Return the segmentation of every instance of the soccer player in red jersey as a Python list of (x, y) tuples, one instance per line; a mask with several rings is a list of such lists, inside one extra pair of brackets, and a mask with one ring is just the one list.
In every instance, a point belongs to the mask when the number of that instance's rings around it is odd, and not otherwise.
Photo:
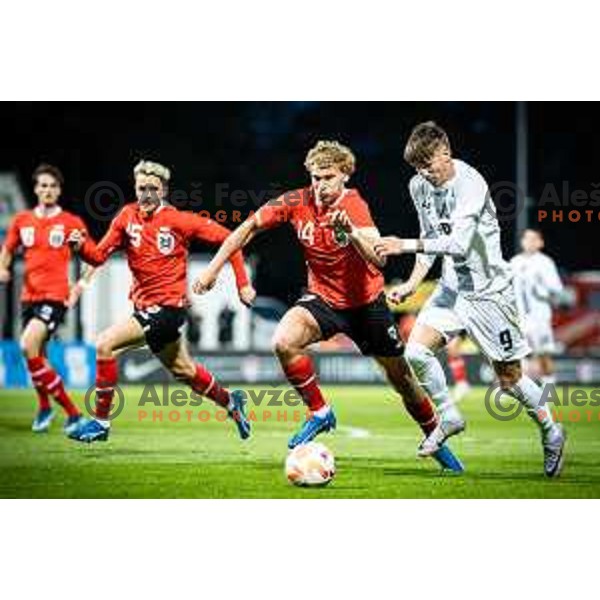
[[(126, 205), (112, 222), (106, 236), (96, 245), (90, 238), (74, 233), (70, 240), (85, 261), (94, 266), (102, 265), (114, 251), (124, 250), (133, 279), (130, 297), (134, 305), (134, 312), (126, 321), (114, 325), (99, 334), (96, 344), (97, 362), (95, 419), (88, 420), (70, 436), (78, 441), (91, 442), (107, 439), (110, 431), (110, 410), (118, 378), (116, 354), (146, 344), (176, 379), (187, 384), (195, 391), (222, 406), (235, 421), (241, 438), (246, 439), (250, 434), (250, 424), (245, 414), (245, 399), (243, 393), (223, 388), (212, 373), (201, 365), (194, 362), (181, 335), (187, 315), (187, 260), (189, 243), (194, 240), (218, 244), (228, 237), (229, 230), (210, 219), (187, 212), (182, 212), (163, 203), (171, 173), (167, 168), (156, 163), (142, 161), (134, 169), (137, 202)], [(255, 292), (249, 281), (241, 251), (232, 254), (231, 260), (240, 299), (246, 305), (251, 305), (255, 297)]]
[[(289, 448), (308, 442), (320, 433), (336, 428), (336, 418), (320, 389), (312, 361), (306, 352), (308, 346), (341, 332), (353, 339), (363, 354), (372, 355), (385, 372), (390, 383), (402, 397), (407, 409), (426, 435), (435, 428), (437, 420), (432, 404), (419, 387), (403, 355), (404, 347), (385, 299), (383, 275), (380, 270), (385, 264), (374, 253), (373, 246), (379, 235), (366, 203), (357, 190), (346, 188), (345, 184), (355, 170), (355, 157), (350, 149), (334, 141), (320, 141), (307, 155), (305, 165), (311, 177), (311, 185), (306, 188), (288, 192), (266, 204), (230, 235), (193, 287), (195, 293), (204, 293), (212, 288), (226, 260), (252, 239), (256, 233), (288, 222), (294, 227), (303, 250), (308, 268), (308, 290), (284, 316), (278, 325), (273, 340), (274, 350), (289, 382), (300, 394), (310, 413), (300, 431), (289, 440)], [(462, 470), (462, 465), (445, 445), (436, 457), (443, 466), (455, 470)]]
[(45, 356), (45, 344), (63, 321), (67, 309), (75, 304), (81, 291), (80, 283), (70, 290), (68, 274), (71, 254), (67, 239), (73, 230), (86, 230), (80, 218), (62, 209), (58, 203), (64, 182), (60, 169), (43, 163), (33, 173), (34, 192), (38, 200), (37, 206), (32, 210), (21, 211), (15, 215), (9, 226), (7, 236), (0, 255), (0, 284), (10, 280), (9, 268), (18, 249), (22, 247), (25, 266), (24, 283), (21, 296), (23, 330), (20, 343), (32, 381), (37, 393), (39, 406), (32, 425), (33, 432), (47, 432), (54, 415), (50, 402), (51, 396), (60, 404), (67, 416), (64, 427), (67, 434), (76, 428), (81, 418), (81, 413), (67, 393), (62, 379), (52, 367)]

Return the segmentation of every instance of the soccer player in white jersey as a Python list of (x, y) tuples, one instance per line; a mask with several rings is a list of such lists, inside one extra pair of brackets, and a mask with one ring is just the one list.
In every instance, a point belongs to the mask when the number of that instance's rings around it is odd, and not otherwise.
[(552, 325), (552, 304), (560, 299), (565, 292), (554, 261), (542, 251), (544, 241), (541, 232), (527, 228), (523, 233), (521, 239), (522, 252), (512, 258), (511, 265), (514, 275), (514, 285), (518, 309), (521, 315), (526, 336), (533, 353), (535, 371), (544, 385), (556, 383), (554, 364), (552, 357), (555, 347)]
[(405, 353), (421, 384), (435, 402), (440, 414), (440, 423), (421, 445), (419, 454), (425, 456), (435, 452), (447, 438), (464, 430), (465, 421), (450, 397), (444, 372), (435, 354), (455, 334), (464, 330), (477, 344), (493, 365), (502, 390), (517, 399), (540, 428), (544, 455), (544, 473), (550, 477), (558, 475), (562, 467), (565, 436), (562, 426), (554, 422), (550, 410), (545, 410), (542, 399), (543, 389), (522, 372), (521, 361), (530, 351), (521, 329), (512, 282), (511, 269), (501, 254), (499, 226), (486, 182), (476, 170), (465, 163), (452, 157), (448, 137), (443, 129), (433, 122), (426, 122), (415, 127), (406, 145), (404, 157), (418, 172), (410, 181), (410, 193), (419, 217), (421, 232), (420, 239), (381, 238), (374, 247), (380, 257), (410, 253), (417, 253), (415, 265), (409, 279), (390, 294), (390, 301), (399, 302), (414, 292), (429, 270), (437, 256), (443, 256), (443, 272), (437, 288), (421, 311), (409, 339)]

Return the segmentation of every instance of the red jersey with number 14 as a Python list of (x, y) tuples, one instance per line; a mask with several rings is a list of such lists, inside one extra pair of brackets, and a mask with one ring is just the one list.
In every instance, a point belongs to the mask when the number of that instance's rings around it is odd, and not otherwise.
[(286, 222), (292, 223), (304, 252), (308, 271), (308, 290), (318, 295), (334, 308), (345, 309), (358, 307), (369, 303), (376, 299), (383, 291), (384, 279), (380, 271), (372, 264), (364, 259), (345, 235), (336, 234), (332, 228), (327, 226), (329, 215), (336, 210), (344, 210), (355, 227), (360, 228), (371, 228), (375, 227), (366, 203), (356, 189), (348, 189), (331, 205), (326, 207), (317, 203), (311, 188), (306, 188), (288, 192), (261, 207), (254, 216), (262, 228), (271, 228)]
[(5, 242), (6, 249), (14, 254), (19, 247), (23, 248), (25, 270), (24, 275), (24, 283), (21, 296), (22, 302), (40, 302), (45, 301), (66, 302), (69, 295), (69, 264), (72, 252), (66, 241), (73, 230), (85, 230), (85, 225), (80, 218), (56, 206), (44, 213), (38, 208), (17, 213), (10, 224)]
[[(226, 239), (231, 231), (212, 220), (189, 212), (182, 212), (171, 206), (161, 205), (149, 215), (139, 210), (137, 203), (126, 205), (112, 222), (107, 234), (97, 245), (88, 238), (81, 247), (80, 253), (83, 259), (93, 265), (102, 264), (115, 251), (124, 249), (133, 278), (130, 298), (138, 310), (154, 305), (181, 307), (187, 305), (187, 269), (188, 245), (193, 240), (219, 244)], [(238, 289), (249, 283), (241, 251), (230, 258)]]

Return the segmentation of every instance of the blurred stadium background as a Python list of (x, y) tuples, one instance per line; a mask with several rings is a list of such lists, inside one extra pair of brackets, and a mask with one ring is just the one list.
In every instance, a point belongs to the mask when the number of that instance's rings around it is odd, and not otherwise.
[[(511, 181), (526, 193), (526, 200), (512, 198), (517, 209), (502, 220), (504, 256), (509, 258), (517, 252), (519, 230), (528, 225), (541, 229), (546, 240), (546, 251), (555, 259), (574, 303), (555, 312), (556, 335), (561, 348), (557, 361), (558, 380), (589, 384), (600, 381), (600, 268), (596, 253), (598, 210), (590, 222), (537, 222), (538, 199), (549, 184), (560, 190), (592, 190), (600, 161), (600, 120), (594, 103), (355, 103), (288, 102), (198, 103), (48, 103), (3, 103), (0, 107), (0, 242), (13, 213), (34, 204), (29, 175), (41, 161), (58, 165), (67, 179), (61, 205), (83, 218), (93, 236), (99, 239), (123, 201), (133, 199), (131, 169), (140, 158), (156, 159), (172, 168), (171, 201), (183, 210), (206, 210), (231, 228), (265, 200), (280, 191), (305, 185), (307, 179), (303, 167), (304, 154), (318, 139), (335, 138), (351, 146), (358, 157), (358, 171), (352, 182), (368, 199), (376, 222), (383, 234), (415, 235), (419, 226), (406, 188), (411, 172), (402, 159), (403, 144), (412, 126), (419, 120), (434, 119), (448, 128), (457, 156), (478, 167), (492, 185)], [(270, 354), (269, 339), (277, 319), (300, 294), (305, 278), (304, 264), (293, 232), (284, 226), (257, 239), (248, 250), (260, 303), (252, 314), (238, 303), (231, 278), (223, 280), (212, 294), (194, 299), (186, 334), (194, 353), (226, 382), (281, 381), (280, 368)], [(115, 258), (105, 266), (50, 346), (50, 356), (71, 389), (91, 386), (94, 376), (93, 342), (97, 332), (128, 313), (129, 272), (123, 259)], [(27, 387), (28, 380), (16, 341), (20, 333), (19, 300), (23, 267), (17, 259), (12, 283), (0, 287), (0, 388)], [(318, 347), (319, 369), (323, 383), (378, 383), (382, 376), (369, 360), (358, 355), (350, 341), (339, 338)], [(122, 383), (138, 384), (166, 378), (156, 361), (142, 350), (122, 357)], [(491, 380), (491, 372), (473, 348), (466, 347), (471, 381), (484, 384)], [(432, 287), (429, 283), (398, 315), (399, 326), (405, 330)], [(385, 271), (389, 283), (407, 276), (413, 259), (393, 260)], [(194, 247), (190, 267), (191, 276), (203, 267), (209, 248)], [(82, 266), (73, 263), (73, 277)]]

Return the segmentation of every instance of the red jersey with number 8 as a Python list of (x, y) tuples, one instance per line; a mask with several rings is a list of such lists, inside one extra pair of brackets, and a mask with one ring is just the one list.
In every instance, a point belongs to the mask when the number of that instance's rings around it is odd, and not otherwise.
[(375, 300), (383, 291), (384, 279), (378, 268), (363, 258), (343, 232), (337, 233), (328, 225), (330, 214), (337, 209), (345, 211), (353, 225), (358, 228), (374, 228), (375, 226), (366, 203), (356, 189), (347, 189), (332, 205), (326, 206), (318, 204), (310, 187), (288, 192), (261, 207), (254, 216), (261, 228), (271, 228), (286, 222), (290, 222), (296, 232), (304, 253), (308, 270), (308, 291), (318, 295), (334, 308), (345, 309), (362, 306)]
[(71, 249), (66, 241), (73, 230), (85, 230), (85, 225), (80, 218), (56, 206), (45, 214), (38, 208), (17, 213), (10, 224), (5, 242), (5, 249), (14, 254), (19, 247), (23, 248), (25, 271), (21, 298), (22, 302), (40, 302), (45, 301), (66, 302), (69, 296), (69, 264), (71, 257)]

